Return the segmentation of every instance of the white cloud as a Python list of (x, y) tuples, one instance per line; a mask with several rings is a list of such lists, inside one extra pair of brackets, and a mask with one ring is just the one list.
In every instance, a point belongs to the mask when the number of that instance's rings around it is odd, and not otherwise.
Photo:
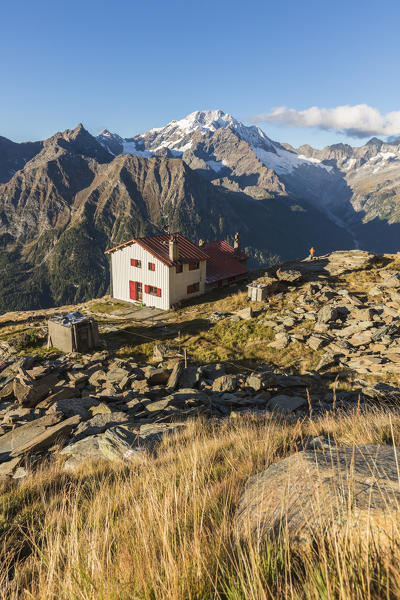
[(346, 105), (328, 109), (315, 106), (301, 111), (284, 107), (278, 107), (267, 113), (255, 115), (251, 118), (254, 122), (278, 123), (294, 127), (302, 127), (317, 128), (325, 130), (334, 130), (351, 137), (366, 137), (376, 135), (396, 136), (400, 134), (400, 111), (395, 111), (383, 114), (377, 109), (365, 104), (353, 105), (355, 106)]

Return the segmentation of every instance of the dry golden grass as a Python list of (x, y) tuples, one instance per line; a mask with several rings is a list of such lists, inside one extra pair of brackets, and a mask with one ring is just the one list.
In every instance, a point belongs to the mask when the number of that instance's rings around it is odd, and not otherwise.
[(234, 418), (218, 428), (206, 423), (194, 422), (182, 433), (163, 441), (157, 457), (150, 456), (142, 463), (114, 466), (87, 464), (79, 474), (68, 476), (57, 466), (40, 471), (19, 485), (4, 484), (0, 500), (0, 522), (3, 534), (0, 550), (0, 598), (58, 600), (70, 599), (221, 600), (307, 599), (374, 600), (400, 597), (399, 549), (394, 543), (393, 554), (362, 551), (355, 541), (336, 539), (307, 554), (291, 547), (287, 539), (274, 543), (238, 543), (233, 535), (233, 520), (241, 490), (248, 477), (294, 451), (306, 436), (329, 433), (339, 444), (392, 443), (392, 430), (397, 444), (400, 440), (400, 418), (383, 411), (374, 411), (367, 414), (325, 416), (312, 421), (285, 423), (269, 418)]
[(375, 264), (371, 267), (363, 270), (357, 270), (341, 275), (334, 284), (340, 287), (345, 287), (354, 293), (359, 293), (363, 294), (368, 292), (371, 287), (381, 282), (386, 271), (398, 271), (400, 268), (400, 261), (397, 257), (397, 255), (385, 255), (377, 260)]

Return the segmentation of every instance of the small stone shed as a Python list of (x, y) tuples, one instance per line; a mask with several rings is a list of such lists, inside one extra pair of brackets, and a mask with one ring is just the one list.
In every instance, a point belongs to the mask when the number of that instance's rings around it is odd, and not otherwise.
[(52, 346), (66, 353), (75, 352), (86, 352), (96, 347), (99, 342), (98, 327), (96, 321), (78, 312), (71, 312), (64, 315), (58, 315), (49, 319), (48, 324), (48, 347)]
[(268, 284), (253, 282), (247, 286), (248, 290), (248, 298), (252, 301), (263, 301), (267, 298), (268, 292)]

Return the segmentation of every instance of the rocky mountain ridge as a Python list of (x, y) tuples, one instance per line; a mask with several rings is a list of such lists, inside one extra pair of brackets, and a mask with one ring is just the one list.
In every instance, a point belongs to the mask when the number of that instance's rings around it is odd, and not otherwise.
[(306, 145), (296, 149), (289, 145), (272, 141), (260, 128), (253, 126), (247, 127), (232, 117), (219, 111), (197, 111), (178, 121), (173, 121), (165, 126), (125, 140), (108, 132), (103, 132), (97, 139), (115, 154), (128, 152), (146, 156), (160, 153), (180, 157), (215, 183), (226, 187), (237, 186), (256, 198), (262, 197), (269, 193), (304, 199), (321, 209), (337, 224), (346, 229), (353, 239), (354, 246), (373, 250), (396, 251), (398, 227), (381, 227), (385, 223), (392, 225), (400, 223), (399, 208), (400, 146), (397, 139), (389, 143), (373, 138), (363, 146), (354, 148), (346, 144), (337, 144), (318, 150)]
[(183, 119), (126, 140), (107, 131), (95, 138), (80, 124), (75, 129), (57, 133), (43, 142), (16, 144), (2, 138), (0, 147), (0, 228), (0, 267), (3, 285), (0, 291), (0, 311), (73, 302), (105, 294), (109, 280), (109, 265), (103, 254), (106, 248), (136, 236), (178, 230), (192, 240), (224, 238), (230, 240), (237, 230), (241, 231), (244, 245), (253, 266), (268, 263), (276, 254), (285, 259), (304, 255), (312, 244), (323, 254), (339, 248), (360, 247), (377, 251), (397, 251), (400, 228), (397, 217), (398, 146), (373, 140), (360, 149), (337, 145), (318, 152), (307, 146), (296, 149), (273, 141), (258, 127), (248, 127), (221, 111), (198, 111)]
[[(5, 183), (0, 184), (0, 266), (3, 284), (0, 293), (0, 311), (74, 302), (105, 294), (109, 283), (109, 265), (104, 253), (106, 249), (133, 237), (178, 230), (192, 240), (231, 239), (236, 231), (241, 230), (244, 244), (254, 264), (267, 262), (282, 244), (282, 238), (287, 232), (289, 241), (284, 256), (288, 257), (304, 253), (311, 237), (321, 247), (332, 251), (340, 239), (343, 246), (349, 246), (351, 240), (340, 227), (333, 226), (327, 217), (306, 203), (293, 204), (285, 195), (265, 194), (257, 203), (247, 189), (216, 185), (181, 159), (159, 156), (147, 158), (126, 154), (115, 157), (79, 124), (75, 129), (59, 133), (43, 143), (37, 153)], [(259, 164), (258, 178), (266, 184), (273, 174)], [(316, 222), (319, 230), (312, 233)]]

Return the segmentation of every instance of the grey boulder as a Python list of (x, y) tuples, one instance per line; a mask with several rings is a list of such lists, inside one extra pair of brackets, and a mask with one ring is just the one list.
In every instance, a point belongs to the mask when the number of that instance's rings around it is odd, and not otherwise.
[(77, 441), (85, 437), (102, 433), (108, 428), (128, 421), (128, 415), (123, 412), (110, 412), (112, 413), (101, 414), (97, 414), (89, 420), (82, 423), (78, 426), (73, 437), (73, 441)]
[(277, 395), (271, 398), (268, 404), (268, 408), (273, 411), (279, 412), (284, 414), (288, 414), (292, 412), (306, 404), (305, 398), (298, 396)]
[(314, 449), (298, 452), (272, 465), (267, 469), (249, 479), (240, 498), (236, 519), (236, 530), (240, 537), (275, 538), (282, 533), (289, 536), (290, 541), (301, 545), (320, 540), (327, 535), (347, 535), (356, 536), (361, 542), (370, 540), (380, 546), (388, 544), (398, 530), (400, 515), (398, 508), (400, 501), (397, 456), (400, 450), (391, 446), (366, 445), (357, 447), (336, 447), (330, 442), (319, 449), (316, 443)]

